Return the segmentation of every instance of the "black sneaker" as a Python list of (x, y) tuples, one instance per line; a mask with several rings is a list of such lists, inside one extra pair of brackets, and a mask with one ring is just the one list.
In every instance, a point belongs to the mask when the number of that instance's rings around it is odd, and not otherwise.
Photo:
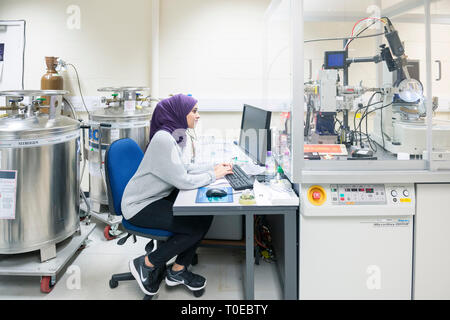
[(177, 272), (174, 271), (170, 268), (168, 269), (167, 274), (165, 281), (168, 286), (176, 286), (180, 284), (183, 284), (191, 290), (194, 291), (200, 290), (206, 287), (206, 279), (201, 276), (188, 271), (186, 267), (184, 269)]
[(130, 261), (129, 264), (130, 271), (134, 277), (137, 281), (142, 291), (147, 295), (155, 295), (158, 293), (161, 281), (165, 275), (165, 266), (161, 267), (149, 267), (145, 265), (145, 255), (142, 256)]

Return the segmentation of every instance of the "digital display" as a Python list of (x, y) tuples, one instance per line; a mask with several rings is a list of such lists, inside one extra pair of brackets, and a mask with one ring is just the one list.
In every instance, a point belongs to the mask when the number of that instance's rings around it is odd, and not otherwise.
[(374, 189), (372, 188), (366, 188), (366, 193), (374, 193)]
[(334, 51), (330, 52), (325, 52), (325, 69), (342, 69), (345, 67), (346, 57), (346, 52), (344, 51)]

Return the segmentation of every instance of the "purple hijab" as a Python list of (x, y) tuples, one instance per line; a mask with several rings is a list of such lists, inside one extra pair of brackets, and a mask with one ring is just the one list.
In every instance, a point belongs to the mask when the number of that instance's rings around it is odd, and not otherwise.
[(150, 130), (150, 142), (154, 135), (160, 130), (166, 131), (173, 135), (178, 144), (185, 145), (186, 141), (186, 130), (188, 127), (186, 116), (190, 113), (198, 101), (192, 97), (181, 94), (179, 94), (159, 102), (155, 108), (151, 121)]

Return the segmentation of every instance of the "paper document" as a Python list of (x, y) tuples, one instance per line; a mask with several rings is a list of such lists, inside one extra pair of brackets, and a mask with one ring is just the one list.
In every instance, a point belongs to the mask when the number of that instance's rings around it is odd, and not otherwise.
[(250, 163), (248, 163), (244, 165), (240, 165), (240, 166), (244, 171), (247, 175), (259, 175), (264, 173), (265, 171), (265, 167), (264, 167)]
[(229, 186), (230, 185), (228, 181), (224, 178), (222, 178), (215, 181), (215, 182), (209, 185), (210, 187), (215, 186), (221, 185), (225, 185)]
[(258, 205), (265, 205), (269, 204), (274, 205), (299, 205), (299, 199), (293, 190), (291, 189), (288, 191), (280, 191), (277, 189), (275, 189), (268, 184), (261, 183), (255, 180), (254, 187), (254, 192), (256, 200)]

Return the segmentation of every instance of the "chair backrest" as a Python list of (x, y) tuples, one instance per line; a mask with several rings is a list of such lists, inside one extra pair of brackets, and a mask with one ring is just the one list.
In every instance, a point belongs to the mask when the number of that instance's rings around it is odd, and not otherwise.
[(137, 143), (131, 139), (127, 138), (124, 139), (116, 140), (107, 149), (105, 157), (105, 171), (107, 188), (108, 200), (110, 212), (116, 215), (122, 215), (121, 206), (121, 202), (125, 188), (130, 180), (136, 172), (143, 158), (144, 154), (143, 152)]

